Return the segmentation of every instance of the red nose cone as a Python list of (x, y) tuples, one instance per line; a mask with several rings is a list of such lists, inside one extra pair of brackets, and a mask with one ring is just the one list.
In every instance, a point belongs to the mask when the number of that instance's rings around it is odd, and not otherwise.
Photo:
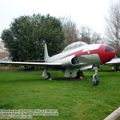
[(101, 48), (102, 53), (101, 51), (99, 55), (100, 55), (101, 62), (105, 63), (106, 62), (110, 61), (111, 59), (115, 57), (115, 52), (113, 48), (109, 46), (105, 45), (101, 45), (100, 50)]
[(108, 53), (107, 51), (104, 59), (103, 62), (107, 62), (111, 60), (111, 59), (115, 57), (115, 51), (109, 51)]

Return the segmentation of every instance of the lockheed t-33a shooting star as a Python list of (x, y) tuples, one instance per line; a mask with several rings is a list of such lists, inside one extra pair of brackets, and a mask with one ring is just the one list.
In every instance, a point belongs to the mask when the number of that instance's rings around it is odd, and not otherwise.
[(51, 79), (50, 74), (48, 71), (48, 68), (59, 69), (64, 71), (64, 77), (68, 78), (72, 77), (70, 78), (80, 77), (81, 75), (81, 71), (88, 69), (93, 68), (94, 65), (95, 74), (93, 76), (93, 80), (92, 78), (93, 85), (97, 85), (99, 83), (98, 74), (98, 69), (96, 66), (107, 62), (111, 60), (115, 56), (115, 52), (112, 47), (109, 46), (105, 44), (87, 44), (83, 42), (75, 42), (73, 43), (72, 43), (66, 47), (64, 49), (61, 53), (55, 55), (50, 57), (48, 54), (47, 46), (45, 42), (44, 47), (44, 62), (20, 62), (4, 61), (0, 61), (0, 64), (9, 64), (26, 65), (43, 66), (44, 68), (44, 70), (42, 76), (46, 79)]

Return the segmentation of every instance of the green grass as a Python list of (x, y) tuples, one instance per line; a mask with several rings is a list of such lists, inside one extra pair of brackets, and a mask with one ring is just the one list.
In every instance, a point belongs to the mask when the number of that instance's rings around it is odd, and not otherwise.
[(91, 84), (91, 80), (93, 72), (91, 71), (87, 71), (85, 72), (86, 76), (83, 80), (63, 80), (62, 76), (64, 75), (60, 72), (56, 71), (51, 71), (52, 76), (58, 76), (51, 81), (43, 80), (41, 76), (41, 72), (0, 72), (0, 109), (52, 109), (58, 109), (59, 113), (59, 116), (55, 117), (34, 117), (34, 120), (88, 120), (102, 120), (113, 111), (120, 106), (120, 74), (119, 72), (115, 73), (109, 72), (99, 72), (99, 73), (101, 80), (99, 85), (95, 87), (94, 88)]

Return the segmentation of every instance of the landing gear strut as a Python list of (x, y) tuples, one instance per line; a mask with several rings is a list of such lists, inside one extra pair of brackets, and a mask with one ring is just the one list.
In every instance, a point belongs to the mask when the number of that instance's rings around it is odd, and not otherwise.
[(79, 79), (83, 79), (84, 78), (84, 74), (83, 71), (78, 70), (77, 73), (76, 77), (74, 78)]
[(50, 73), (45, 69), (42, 74), (43, 78), (47, 80), (52, 80)]
[(93, 76), (92, 82), (93, 86), (97, 86), (99, 83), (98, 68), (99, 67), (94, 67), (95, 72)]

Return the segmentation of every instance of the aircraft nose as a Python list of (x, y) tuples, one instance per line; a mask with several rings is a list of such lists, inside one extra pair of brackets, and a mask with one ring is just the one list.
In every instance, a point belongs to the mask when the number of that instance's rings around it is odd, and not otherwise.
[(105, 54), (106, 54), (105, 58), (105, 62), (107, 62), (111, 60), (111, 59), (115, 57), (115, 51), (112, 47), (107, 45), (105, 48)]
[(102, 45), (105, 47), (102, 47), (103, 52), (101, 56), (101, 61), (104, 63), (109, 61), (113, 58), (115, 57), (115, 51), (111, 46), (107, 45)]

